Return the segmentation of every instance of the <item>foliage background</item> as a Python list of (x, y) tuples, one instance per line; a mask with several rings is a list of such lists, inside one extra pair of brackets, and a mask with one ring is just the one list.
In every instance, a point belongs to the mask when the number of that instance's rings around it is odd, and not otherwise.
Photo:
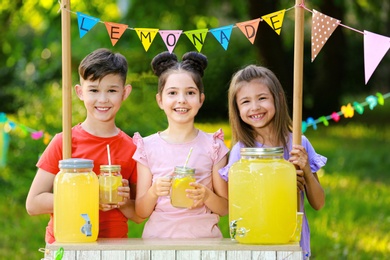
[[(316, 131), (308, 130), (307, 135), (318, 152), (328, 157), (328, 163), (320, 179), (327, 193), (326, 208), (316, 213), (309, 208), (307, 213), (311, 222), (314, 259), (383, 259), (390, 254), (389, 170), (389, 110), (386, 102), (383, 106), (327, 128), (323, 126)], [(61, 18), (58, 1), (46, 0), (1, 0), (0, 8), (0, 112), (5, 112), (10, 119), (38, 130), (43, 130), (53, 135), (61, 130), (62, 83), (61, 78)], [(385, 94), (390, 88), (390, 55), (385, 56), (367, 85), (364, 85), (362, 35), (341, 27), (337, 29), (314, 62), (310, 62), (310, 31), (311, 13), (305, 12), (304, 100), (303, 117), (327, 115), (349, 102), (360, 101), (377, 91)], [(274, 70), (280, 79), (290, 100), (292, 96), (294, 12), (288, 11), (280, 37), (264, 23), (260, 24), (255, 44), (251, 45), (242, 33), (234, 28), (229, 48), (226, 52), (210, 34), (202, 50), (210, 61), (204, 79), (206, 89), (206, 101), (197, 118), (199, 125), (211, 132), (222, 126), (229, 141), (229, 127), (227, 123), (227, 89), (232, 73), (248, 63), (263, 64)], [(132, 27), (145, 27), (188, 30), (202, 28), (214, 28), (255, 18), (294, 5), (294, 1), (288, 0), (243, 1), (235, 0), (190, 1), (186, 0), (160, 1), (121, 0), (91, 1), (71, 0), (71, 9), (108, 21), (127, 24)], [(2, 200), (0, 207), (0, 259), (39, 259), (43, 255), (36, 250), (44, 246), (43, 235), (48, 216), (29, 217), (24, 208), (25, 199), (36, 170), (35, 163), (46, 145), (40, 140), (33, 140), (18, 128), (11, 132), (11, 139), (7, 166), (0, 170), (0, 192)], [(71, 14), (72, 81), (74, 86), (78, 81), (77, 67), (82, 58), (96, 48), (104, 47), (123, 53), (129, 60), (128, 82), (133, 85), (133, 91), (118, 115), (117, 124), (131, 136), (137, 130), (144, 136), (166, 127), (166, 120), (154, 101), (157, 80), (150, 72), (150, 61), (158, 53), (165, 50), (163, 43), (156, 37), (149, 51), (145, 52), (134, 31), (127, 31), (114, 48), (111, 44), (103, 24), (99, 24), (83, 38), (79, 39), (76, 14)], [(305, 2), (306, 6), (341, 20), (345, 24), (359, 30), (369, 30), (386, 36), (390, 35), (390, 5), (388, 1), (314, 0)], [(85, 116), (83, 104), (73, 95), (72, 124), (80, 123)], [(179, 56), (195, 48), (183, 35), (174, 52)], [(130, 236), (139, 237), (142, 225), (135, 225)], [(228, 233), (225, 216), (220, 223), (226, 237)]]

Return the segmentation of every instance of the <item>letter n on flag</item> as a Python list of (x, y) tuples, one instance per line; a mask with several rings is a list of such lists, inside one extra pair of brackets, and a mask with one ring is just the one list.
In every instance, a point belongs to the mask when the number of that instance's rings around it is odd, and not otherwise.
[(238, 23), (236, 23), (237, 26), (241, 31), (253, 45), (256, 37), (258, 26), (260, 21), (260, 17), (256, 19), (244, 22)]
[(186, 34), (190, 41), (191, 41), (198, 51), (199, 52), (201, 52), (201, 50), (204, 44), (208, 30), (209, 29), (199, 29), (197, 30), (185, 31), (184, 34)]

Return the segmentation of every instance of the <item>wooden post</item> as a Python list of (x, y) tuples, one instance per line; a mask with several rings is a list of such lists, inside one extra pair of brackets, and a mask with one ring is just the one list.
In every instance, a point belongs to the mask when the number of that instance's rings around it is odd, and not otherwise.
[(71, 118), (72, 112), (72, 100), (71, 65), (71, 45), (70, 22), (70, 12), (66, 10), (70, 10), (70, 0), (62, 0), (61, 14), (62, 48), (62, 113), (63, 141), (63, 159), (71, 158), (71, 132), (72, 122)]
[[(299, 6), (304, 3), (304, 0), (296, 0), (295, 7), (295, 22), (294, 45), (294, 69), (293, 92), (293, 144), (297, 144), (300, 145), (302, 141), (301, 135), (302, 131), (302, 107), (303, 85), (303, 62), (304, 40), (304, 9)], [(303, 211), (300, 207), (300, 195), (298, 191), (297, 201), (298, 205), (298, 211)]]

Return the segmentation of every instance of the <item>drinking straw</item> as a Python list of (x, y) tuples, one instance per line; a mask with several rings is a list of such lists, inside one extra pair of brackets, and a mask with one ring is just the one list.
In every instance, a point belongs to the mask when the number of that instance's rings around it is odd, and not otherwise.
[(110, 150), (109, 144), (107, 144), (107, 148), (108, 160), (108, 164), (111, 165), (111, 161)]
[(184, 167), (185, 169), (188, 162), (193, 149), (193, 147), (191, 147), (186, 159), (183, 169)]
[[(107, 144), (107, 150), (108, 160), (108, 164), (111, 165), (111, 161), (110, 150), (109, 144)], [(110, 189), (109, 196), (109, 201), (112, 201), (112, 192)], [(109, 176), (112, 176), (111, 169), (111, 167), (109, 167)]]

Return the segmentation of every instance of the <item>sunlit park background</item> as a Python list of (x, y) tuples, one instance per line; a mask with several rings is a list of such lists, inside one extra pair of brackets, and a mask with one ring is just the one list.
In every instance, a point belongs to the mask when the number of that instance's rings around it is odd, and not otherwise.
[[(146, 52), (135, 31), (128, 28), (114, 47), (109, 38), (104, 23), (99, 23), (81, 39), (79, 35), (76, 12), (81, 12), (106, 22), (126, 24), (131, 28), (154, 28), (184, 31), (218, 27), (250, 20), (283, 9), (287, 9), (280, 36), (264, 22), (260, 22), (255, 42), (251, 44), (238, 28), (233, 29), (228, 49), (224, 49), (209, 32), (201, 51), (210, 61), (204, 77), (206, 101), (197, 118), (197, 125), (205, 131), (213, 132), (220, 128), (224, 129), (226, 144), (230, 146), (231, 131), (227, 119), (227, 89), (232, 73), (245, 65), (252, 63), (264, 65), (275, 71), (283, 84), (291, 105), (293, 96), (294, 8), (295, 0), (229, 0), (196, 1), (180, 0), (166, 1), (92, 0), (88, 1), (72, 0), (70, 8), (71, 25), (72, 85), (78, 83), (77, 66), (84, 56), (97, 48), (104, 47), (123, 53), (129, 61), (128, 81), (133, 87), (133, 92), (118, 114), (117, 125), (131, 136), (137, 131), (145, 136), (163, 129), (167, 125), (163, 114), (158, 108), (155, 101), (157, 79), (151, 74), (150, 61), (157, 53), (167, 50), (159, 34)], [(44, 234), (48, 216), (28, 216), (24, 205), (28, 190), (36, 171), (35, 163), (51, 137), (62, 130), (61, 16), (59, 2), (46, 0), (3, 0), (0, 4), (0, 132), (0, 147), (2, 163), (0, 167), (0, 259), (40, 259), (44, 255), (37, 249), (45, 247)], [(305, 133), (317, 151), (328, 158), (328, 164), (318, 173), (327, 197), (325, 207), (318, 212), (305, 205), (311, 229), (313, 259), (387, 259), (390, 254), (390, 99), (386, 99), (371, 109), (365, 105), (363, 113), (354, 113), (353, 117), (345, 118), (342, 114), (338, 123), (330, 119), (328, 127), (322, 124), (308, 127)], [(363, 104), (368, 96), (390, 92), (390, 59), (387, 53), (366, 85), (364, 79), (363, 35), (359, 32), (365, 30), (390, 37), (390, 2), (381, 0), (361, 1), (312, 0), (304, 2), (308, 10), (316, 10), (339, 20), (348, 27), (338, 26), (313, 63), (310, 56), (311, 13), (305, 10), (305, 29), (303, 95), (303, 119), (318, 118), (340, 111), (342, 106), (356, 102)], [(80, 123), (85, 116), (83, 105), (73, 94), (72, 109), (72, 124)], [(185, 52), (197, 50), (183, 33), (174, 50), (180, 58)], [(143, 225), (130, 224), (130, 237), (140, 237)], [(229, 237), (227, 217), (223, 217), (220, 224), (225, 237)], [(41, 130), (44, 136), (33, 139), (32, 134)]]

